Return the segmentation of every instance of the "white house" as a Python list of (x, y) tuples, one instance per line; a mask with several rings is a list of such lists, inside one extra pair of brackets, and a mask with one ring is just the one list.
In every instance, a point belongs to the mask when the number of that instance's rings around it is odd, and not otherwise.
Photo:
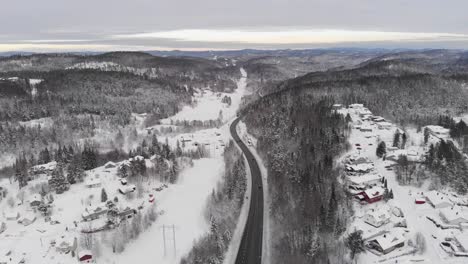
[(450, 132), (450, 130), (441, 126), (434, 125), (430, 125), (425, 127), (428, 129), (429, 133), (435, 137), (440, 138), (446, 138), (449, 136)]
[(15, 221), (19, 219), (20, 215), (21, 214), (17, 211), (11, 210), (13, 211), (8, 211), (5, 215), (6, 220), (13, 221)]
[(450, 207), (453, 205), (451, 201), (448, 198), (448, 197), (443, 194), (434, 190), (426, 193), (425, 194), (426, 199), (429, 204), (430, 204), (435, 208), (441, 208)]
[(116, 164), (114, 162), (110, 161), (108, 162), (104, 165), (104, 169), (105, 167), (107, 169), (116, 167)]
[(42, 197), (38, 194), (34, 194), (29, 200), (30, 205), (31, 207), (35, 207), (40, 205), (42, 201)]
[(392, 128), (393, 126), (393, 124), (388, 122), (383, 121), (385, 122), (379, 122), (377, 125), (378, 129), (383, 130), (383, 129), (387, 129), (387, 130)]
[(86, 207), (85, 212), (82, 213), (82, 218), (86, 221), (95, 219), (99, 218), (99, 216), (107, 213), (108, 212), (108, 208), (105, 202), (104, 202), (97, 205), (91, 206)]
[(26, 213), (25, 215), (19, 218), (18, 223), (20, 223), (25, 226), (27, 226), (31, 224), (36, 221), (36, 216), (34, 214), (30, 213)]
[(391, 252), (397, 248), (405, 246), (404, 245), (406, 240), (401, 230), (393, 229), (388, 232), (374, 238), (368, 242), (367, 247), (374, 249), (382, 253), (383, 254), (387, 254)]
[(351, 104), (350, 103), (349, 108), (356, 109), (364, 108), (364, 105), (362, 104)]
[(442, 220), (446, 223), (452, 225), (457, 225), (463, 223), (468, 223), (468, 212), (467, 212), (460, 207), (458, 206), (455, 206), (451, 207), (447, 207), (440, 209), (439, 214)]
[(94, 188), (101, 187), (101, 180), (97, 178), (93, 178), (86, 180), (85, 184), (86, 186), (86, 187), (90, 188)]
[(56, 248), (57, 252), (62, 253), (67, 253), (71, 251), (75, 251), (77, 247), (77, 240), (78, 239), (67, 236), (64, 235), (64, 236), (59, 237), (56, 242)]
[(363, 125), (360, 127), (360, 131), (363, 132), (372, 132), (373, 130), (371, 126), (365, 125)]
[(366, 174), (359, 176), (347, 176), (347, 178), (350, 184), (355, 185), (375, 186), (376, 185), (380, 183), (382, 179), (382, 176), (379, 174), (372, 174), (368, 173), (370, 174)]
[(136, 186), (132, 184), (128, 185), (127, 185), (119, 187), (118, 191), (122, 194), (127, 194), (136, 190)]
[(377, 123), (384, 122), (385, 122), (385, 119), (382, 117), (378, 116), (374, 116), (370, 119), (373, 119), (371, 120)]
[(368, 211), (367, 212), (364, 216), (363, 220), (370, 225), (371, 225), (377, 228), (381, 226), (390, 222), (390, 214), (388, 208), (380, 208), (378, 209), (372, 209)]

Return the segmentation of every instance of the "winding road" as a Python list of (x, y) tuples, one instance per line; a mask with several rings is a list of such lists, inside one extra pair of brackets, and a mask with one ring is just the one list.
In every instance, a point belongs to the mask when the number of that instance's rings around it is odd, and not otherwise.
[(230, 133), (244, 154), (248, 161), (251, 174), (252, 187), (250, 197), (250, 207), (246, 223), (235, 262), (235, 264), (260, 264), (262, 260), (262, 250), (264, 201), (262, 181), (260, 169), (258, 164), (253, 155), (245, 144), (241, 140), (235, 128), (241, 119), (237, 118), (232, 123), (230, 127)]

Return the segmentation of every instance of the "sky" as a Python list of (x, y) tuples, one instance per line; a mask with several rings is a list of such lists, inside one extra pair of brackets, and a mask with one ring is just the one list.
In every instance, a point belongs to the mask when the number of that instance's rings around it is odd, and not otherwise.
[(3, 11), (0, 17), (0, 51), (86, 51), (127, 50), (216, 50), (254, 48), (264, 49), (291, 48), (362, 47), (383, 48), (445, 48), (468, 49), (468, 1), (464, 0), (82, 0), (78, 1), (62, 0), (20, 0), (10, 1), (2, 0), (0, 5)]

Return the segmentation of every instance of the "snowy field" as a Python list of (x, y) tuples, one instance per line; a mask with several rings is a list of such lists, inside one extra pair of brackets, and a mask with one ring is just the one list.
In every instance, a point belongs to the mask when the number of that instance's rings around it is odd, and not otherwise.
[[(241, 68), (241, 72), (242, 76), (237, 83), (237, 90), (233, 93), (215, 93), (208, 89), (202, 90), (198, 90), (192, 99), (193, 106), (184, 106), (180, 112), (173, 116), (162, 120), (162, 124), (170, 124), (170, 120), (176, 121), (177, 120), (199, 120), (203, 121), (210, 120), (217, 120), (221, 110), (222, 112), (222, 120), (227, 121), (235, 117), (238, 108), (241, 102), (241, 99), (245, 92), (247, 80), (247, 74), (244, 69)], [(232, 102), (230, 106), (220, 102), (225, 95), (231, 97)]]

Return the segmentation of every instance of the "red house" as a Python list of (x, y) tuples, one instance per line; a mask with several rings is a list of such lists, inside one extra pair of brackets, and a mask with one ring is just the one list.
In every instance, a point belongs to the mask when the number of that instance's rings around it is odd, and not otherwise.
[(366, 201), (368, 203), (373, 203), (379, 201), (383, 199), (384, 191), (384, 189), (380, 187), (374, 187), (370, 189), (368, 189), (366, 190), (357, 195), (356, 194), (356, 198), (362, 201)]
[(82, 262), (87, 263), (91, 263), (92, 261), (92, 255), (91, 251), (87, 250), (82, 250), (84, 251), (80, 251), (78, 255), (79, 261)]
[(426, 202), (425, 198), (421, 197), (415, 199), (415, 204), (425, 204)]

